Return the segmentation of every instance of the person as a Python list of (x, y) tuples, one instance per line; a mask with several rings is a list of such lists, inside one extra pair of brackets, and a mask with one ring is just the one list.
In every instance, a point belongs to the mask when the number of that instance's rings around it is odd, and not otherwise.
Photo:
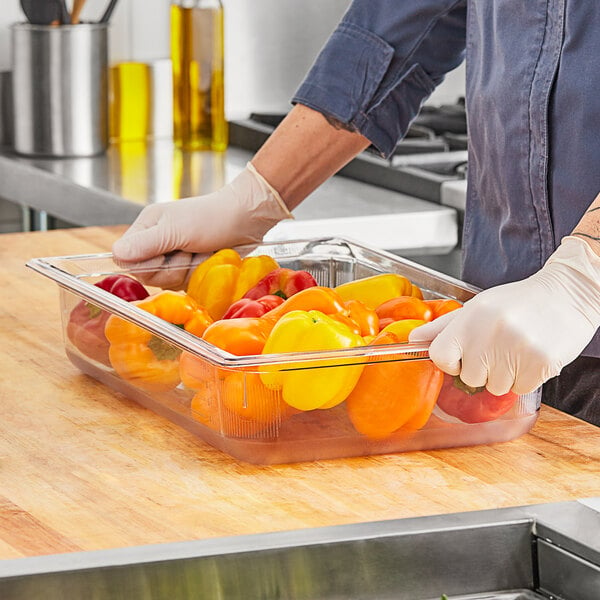
[(184, 264), (194, 255), (242, 243), (257, 242), (313, 190), (369, 145), (389, 157), (430, 94), (449, 72), (466, 59), (466, 100), (469, 136), (468, 189), (463, 235), (463, 279), (484, 289), (460, 310), (414, 330), (410, 341), (430, 341), (430, 358), (445, 372), (459, 376), (470, 387), (486, 386), (493, 394), (527, 393), (543, 385), (542, 401), (600, 426), (600, 195), (600, 170), (597, 163), (600, 152), (600, 70), (595, 59), (600, 53), (600, 37), (594, 24), (600, 24), (600, 2), (569, 3), (562, 0), (421, 0), (412, 3), (395, 0), (354, 0), (320, 53), (292, 100), (293, 108), (239, 176), (221, 190), (205, 196), (148, 206), (113, 248), (114, 256), (122, 262), (160, 265), (164, 260)]

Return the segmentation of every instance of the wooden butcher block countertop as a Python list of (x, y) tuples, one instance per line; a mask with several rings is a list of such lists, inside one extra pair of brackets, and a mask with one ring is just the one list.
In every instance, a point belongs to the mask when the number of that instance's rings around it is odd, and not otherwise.
[(600, 429), (545, 406), (531, 432), (514, 441), (485, 446), (265, 467), (242, 463), (213, 448), (177, 426), (130, 401), (78, 371), (65, 356), (61, 331), (57, 284), (24, 267), (31, 257), (105, 252), (124, 228), (99, 227), (0, 235), (0, 559), (256, 533), (569, 500), (600, 495)]

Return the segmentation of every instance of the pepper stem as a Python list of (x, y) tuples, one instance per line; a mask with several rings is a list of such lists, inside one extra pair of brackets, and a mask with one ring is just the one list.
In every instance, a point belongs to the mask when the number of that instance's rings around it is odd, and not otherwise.
[(174, 360), (181, 354), (181, 350), (175, 346), (158, 337), (153, 335), (147, 344), (150, 349), (158, 360)]
[(484, 391), (486, 386), (474, 387), (469, 386), (461, 380), (460, 376), (456, 375), (458, 376), (454, 376), (454, 386), (458, 389), (470, 395), (474, 395), (475, 394)]

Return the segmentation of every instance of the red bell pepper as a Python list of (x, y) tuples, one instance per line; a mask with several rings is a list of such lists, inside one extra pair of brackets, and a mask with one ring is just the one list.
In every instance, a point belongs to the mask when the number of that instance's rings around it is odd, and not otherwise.
[(221, 318), (226, 319), (245, 317), (260, 317), (285, 301), (281, 296), (270, 294), (257, 299), (242, 298), (232, 304)]
[(140, 282), (129, 276), (120, 274), (116, 275), (108, 276), (95, 284), (96, 286), (101, 288), (120, 298), (129, 302), (143, 299), (149, 296), (148, 292)]
[(252, 288), (244, 294), (243, 298), (258, 299), (266, 295), (276, 295), (286, 299), (298, 292), (307, 288), (317, 286), (317, 282), (309, 272), (300, 270), (296, 271), (288, 268), (279, 268), (270, 272), (264, 277)]
[[(108, 353), (109, 343), (104, 334), (105, 324), (111, 314), (88, 301), (82, 300), (71, 311), (66, 331), (68, 339), (85, 355), (105, 365), (110, 366)], [(126, 275), (111, 275), (96, 283), (95, 285), (129, 302), (146, 298), (150, 295), (143, 285), (133, 278)]]
[(473, 388), (463, 383), (459, 376), (453, 376), (445, 374), (442, 389), (437, 402), (438, 407), (447, 414), (467, 423), (481, 423), (494, 420), (506, 413), (515, 403), (518, 397), (515, 393), (509, 392), (501, 396), (496, 396), (487, 391), (485, 387)]

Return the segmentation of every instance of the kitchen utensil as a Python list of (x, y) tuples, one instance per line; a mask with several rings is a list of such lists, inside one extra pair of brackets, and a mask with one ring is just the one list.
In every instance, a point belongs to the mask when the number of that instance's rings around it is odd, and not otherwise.
[(13, 120), (12, 83), (12, 72), (9, 70), (5, 71), (0, 71), (0, 148), (12, 148), (13, 144)]
[(60, 24), (71, 24), (71, 17), (68, 9), (66, 5), (66, 0), (56, 0), (59, 7), (60, 17)]
[(102, 23), (107, 23), (109, 20), (116, 5), (117, 1), (118, 0), (110, 0), (110, 1), (106, 9), (99, 22)]
[(66, 6), (65, 0), (21, 0), (21, 6), (28, 20), (31, 24), (42, 25), (49, 25), (53, 23), (65, 24), (69, 24), (71, 20), (69, 12)]
[(85, 3), (85, 0), (74, 0), (71, 12), (71, 24), (79, 24), (79, 17)]
[(61, 12), (59, 4), (56, 0), (20, 0), (21, 7), (30, 23), (37, 25), (48, 25), (56, 20), (61, 21)]

